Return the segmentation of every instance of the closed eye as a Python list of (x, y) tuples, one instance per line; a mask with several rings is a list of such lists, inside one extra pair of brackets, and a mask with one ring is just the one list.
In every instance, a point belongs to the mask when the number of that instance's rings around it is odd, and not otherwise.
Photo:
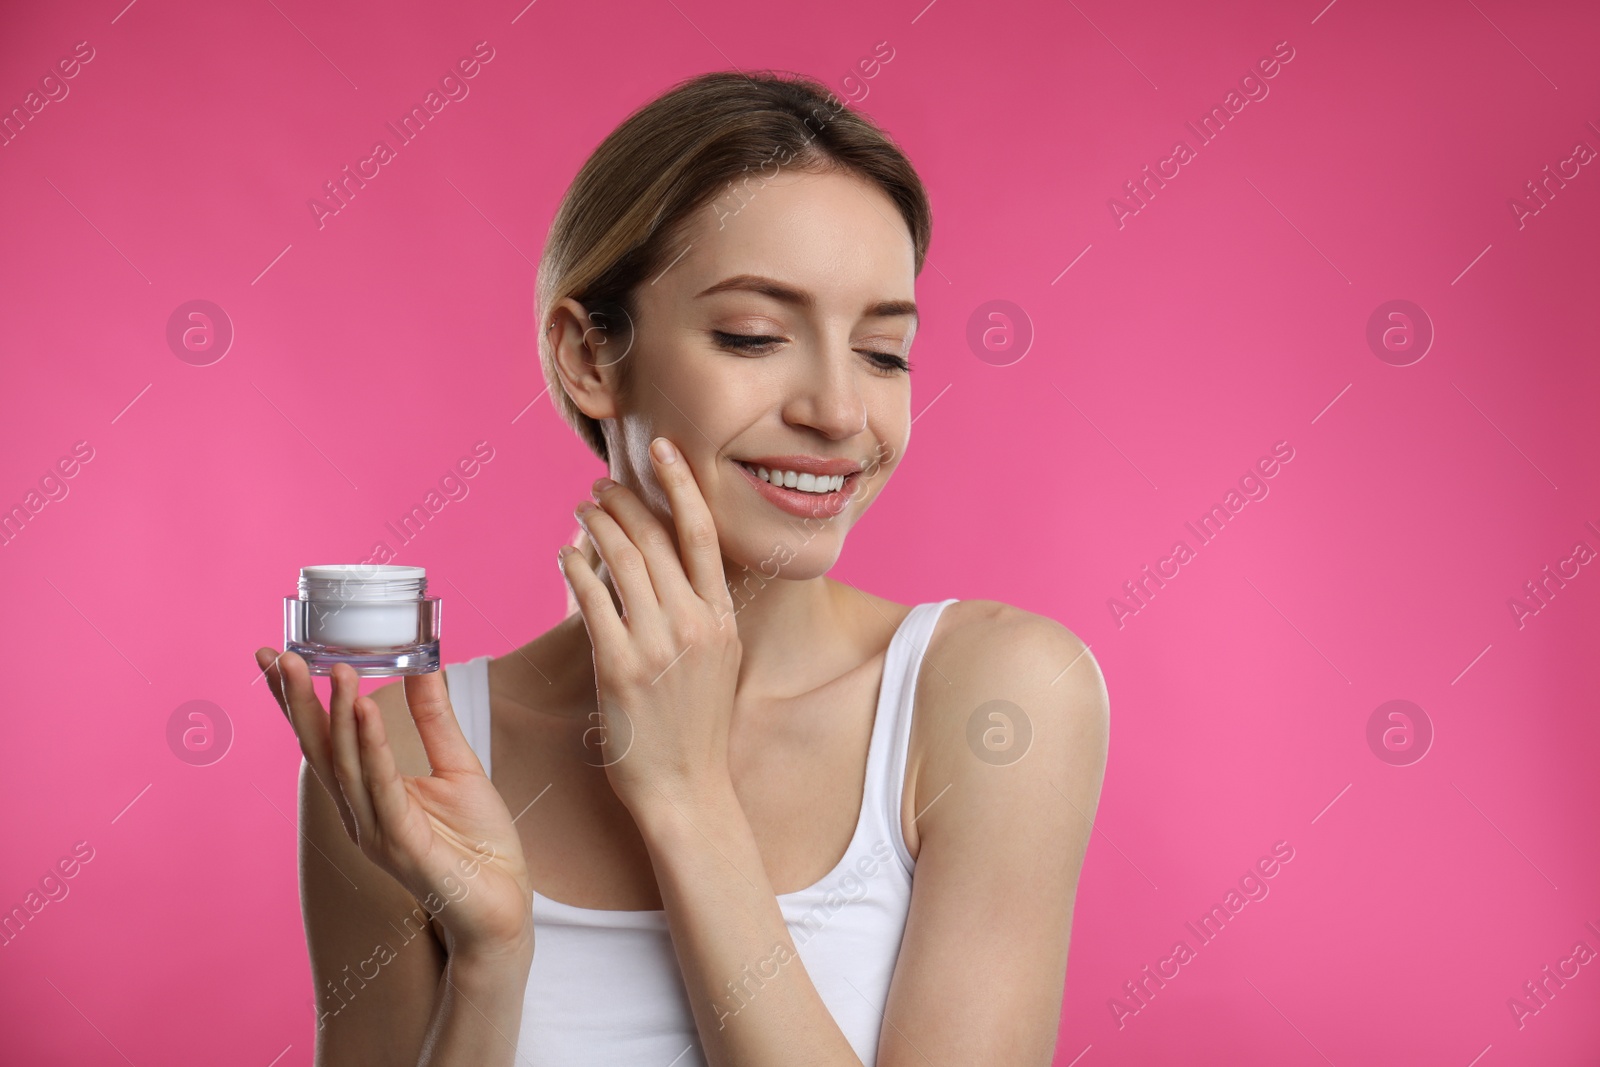
[[(746, 352), (760, 351), (785, 341), (785, 338), (769, 335), (745, 335), (716, 331), (711, 331), (719, 345), (732, 350)], [(875, 371), (888, 376), (912, 370), (911, 362), (898, 354), (869, 349), (856, 351), (870, 358)]]
[(744, 335), (728, 333), (720, 331), (712, 331), (719, 344), (725, 347), (747, 351), (766, 347), (771, 344), (782, 342), (784, 338), (767, 335)]

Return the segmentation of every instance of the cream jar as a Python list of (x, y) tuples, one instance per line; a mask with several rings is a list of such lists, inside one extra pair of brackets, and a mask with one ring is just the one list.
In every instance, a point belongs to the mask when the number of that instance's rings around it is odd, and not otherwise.
[(351, 564), (302, 567), (298, 584), (298, 596), (285, 598), (285, 649), (303, 657), (313, 675), (329, 675), (335, 663), (347, 663), (361, 676), (410, 675), (439, 670), (440, 599), (426, 594), (425, 568), (415, 566)]

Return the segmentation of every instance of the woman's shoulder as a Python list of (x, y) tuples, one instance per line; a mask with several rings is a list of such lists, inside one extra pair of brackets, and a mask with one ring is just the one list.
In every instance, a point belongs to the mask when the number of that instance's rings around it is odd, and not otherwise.
[(984, 599), (956, 600), (946, 608), (937, 626), (931, 654), (936, 646), (944, 653), (1002, 665), (1034, 662), (1038, 657), (1059, 654), (1079, 655), (1087, 651), (1088, 645), (1058, 620), (1003, 602)]
[[(979, 676), (988, 664), (994, 673), (1005, 675), (1019, 664), (1025, 665), (1065, 654), (1075, 657), (1087, 650), (1087, 645), (1058, 620), (1003, 602), (984, 599), (954, 599), (942, 610), (927, 644), (924, 656), (942, 665), (951, 658), (970, 665)], [(853, 588), (852, 597), (865, 598), (869, 609), (861, 612), (865, 626), (876, 629), (885, 619), (898, 626), (919, 605), (899, 603)]]
[(923, 672), (918, 695), (919, 703), (925, 699), (929, 714), (958, 729), (953, 732), (965, 738), (966, 722), (979, 709), (998, 701), (1018, 707), (1029, 717), (1057, 718), (1063, 715), (1103, 718), (1108, 714), (1108, 698), (1100, 669), (1087, 643), (1056, 619), (996, 600), (960, 600), (948, 605), (937, 624), (925, 656), (936, 670)]

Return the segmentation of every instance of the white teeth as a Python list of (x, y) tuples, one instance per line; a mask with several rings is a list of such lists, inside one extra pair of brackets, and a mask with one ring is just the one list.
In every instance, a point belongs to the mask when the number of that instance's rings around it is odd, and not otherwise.
[(791, 471), (772, 471), (766, 468), (740, 463), (744, 468), (750, 471), (760, 479), (774, 485), (810, 493), (823, 494), (839, 491), (842, 487), (847, 475), (822, 476)]

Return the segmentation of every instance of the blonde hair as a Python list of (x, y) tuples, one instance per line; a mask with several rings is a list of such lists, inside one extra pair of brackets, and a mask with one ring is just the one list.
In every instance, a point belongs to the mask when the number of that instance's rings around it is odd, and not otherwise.
[[(795, 73), (717, 71), (686, 79), (633, 112), (595, 148), (568, 188), (551, 224), (538, 269), (535, 322), (542, 370), (558, 413), (608, 467), (609, 452), (602, 425), (579, 409), (561, 384), (547, 327), (553, 306), (568, 297), (582, 304), (601, 333), (600, 343), (625, 354), (633, 343), (636, 318), (635, 289), (681, 252), (682, 236), (694, 211), (740, 193), (736, 183), (760, 183), (786, 168), (807, 172), (842, 171), (876, 183), (897, 207), (912, 237), (915, 274), (921, 273), (931, 235), (931, 210), (924, 187), (906, 156), (886, 133), (815, 80)], [(619, 398), (628, 395), (631, 362), (619, 356), (615, 363)], [(572, 542), (598, 568), (599, 556), (581, 530)], [(568, 593), (569, 613), (578, 609)]]

